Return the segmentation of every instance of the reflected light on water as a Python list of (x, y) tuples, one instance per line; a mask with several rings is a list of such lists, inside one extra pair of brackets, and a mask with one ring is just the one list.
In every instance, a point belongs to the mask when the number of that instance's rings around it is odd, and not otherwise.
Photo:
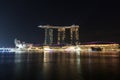
[[(14, 80), (12, 79), (19, 80), (27, 80), (31, 79), (36, 80), (73, 80), (110, 80), (120, 80), (120, 70), (119, 72), (120, 66), (120, 59), (117, 57), (93, 57), (89, 56), (85, 57), (80, 55), (84, 53), (80, 53), (80, 51), (72, 52), (53, 52), (45, 51), (42, 53), (25, 53), (19, 54), (15, 53), (9, 54), (8, 53), (4, 54), (0, 54), (0, 72), (1, 76), (0, 76), (0, 80), (8, 80), (8, 78), (4, 77), (8, 75), (12, 78), (9, 78), (9, 80)], [(92, 53), (89, 54), (92, 55)], [(100, 55), (102, 55), (101, 52)], [(95, 54), (94, 52), (93, 54)], [(1, 77), (2, 76), (2, 79)], [(112, 77), (109, 77), (110, 76)]]

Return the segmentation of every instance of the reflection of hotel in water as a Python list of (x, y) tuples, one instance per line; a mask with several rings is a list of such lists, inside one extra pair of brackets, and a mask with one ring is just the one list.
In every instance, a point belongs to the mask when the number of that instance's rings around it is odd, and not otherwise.
[[(43, 57), (44, 60), (42, 61), (47, 62), (54, 62), (52, 61), (58, 62), (61, 63), (59, 62), (65, 63), (67, 61), (71, 62), (69, 63), (74, 63), (75, 59), (76, 60), (80, 61), (78, 60), (80, 57), (80, 52), (56, 52), (58, 53), (48, 51), (44, 51), (44, 59)], [(77, 60), (77, 58), (78, 58), (78, 59)], [(55, 60), (55, 59), (56, 59), (57, 60)], [(54, 59), (54, 60), (53, 60), (53, 59)]]

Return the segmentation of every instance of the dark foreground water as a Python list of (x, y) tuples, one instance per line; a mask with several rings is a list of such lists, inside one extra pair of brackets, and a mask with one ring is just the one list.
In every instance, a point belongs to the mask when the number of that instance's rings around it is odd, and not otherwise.
[(0, 80), (120, 80), (120, 60), (119, 58), (111, 57), (80, 57), (80, 53), (59, 53), (45, 52), (43, 53), (31, 53), (33, 54), (27, 53), (22, 54), (8, 53), (5, 54), (1, 53), (0, 56)]

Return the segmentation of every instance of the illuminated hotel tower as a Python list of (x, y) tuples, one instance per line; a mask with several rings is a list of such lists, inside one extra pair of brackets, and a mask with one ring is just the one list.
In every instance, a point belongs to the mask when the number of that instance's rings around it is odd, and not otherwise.
[(65, 43), (66, 36), (67, 36), (69, 35), (65, 35), (65, 30), (68, 29), (70, 30), (70, 44), (73, 45), (77, 45), (79, 42), (79, 26), (78, 25), (66, 26), (51, 26), (48, 25), (44, 26), (38, 26), (38, 27), (46, 29), (45, 30), (45, 37), (44, 44), (47, 45), (51, 45), (53, 42), (53, 30), (56, 29), (58, 30), (58, 36), (57, 40), (58, 38), (57, 43), (57, 44), (61, 45), (59, 44), (65, 44), (66, 42)]
[(58, 43), (56, 44), (64, 44), (65, 42), (65, 28), (58, 28)]
[(71, 44), (75, 45), (79, 43), (79, 31), (78, 27), (74, 27), (70, 28), (71, 40)]
[(45, 39), (44, 43), (45, 45), (50, 44), (52, 44), (53, 40), (53, 29), (47, 28), (45, 28)]

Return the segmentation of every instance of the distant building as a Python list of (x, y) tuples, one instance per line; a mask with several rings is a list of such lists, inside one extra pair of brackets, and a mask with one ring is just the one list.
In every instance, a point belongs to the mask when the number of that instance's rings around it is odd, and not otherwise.
[(22, 49), (29, 48), (33, 46), (33, 44), (26, 43), (24, 42), (19, 41), (21, 40), (15, 39), (14, 41), (16, 49), (17, 48)]
[[(68, 42), (69, 42), (69, 41), (65, 39), (68, 38), (67, 36), (70, 36), (70, 42), (71, 45), (75, 45), (79, 44), (79, 26), (78, 25), (64, 26), (51, 26), (47, 25), (41, 26), (41, 25), (37, 27), (45, 29), (45, 35), (44, 44), (46, 45), (50, 45), (54, 43), (53, 38), (53, 30), (55, 30), (55, 28), (58, 32), (57, 39), (57, 43), (58, 45), (65, 44)], [(70, 33), (67, 35), (66, 34), (66, 30), (68, 30), (69, 28), (70, 32), (69, 30)]]

